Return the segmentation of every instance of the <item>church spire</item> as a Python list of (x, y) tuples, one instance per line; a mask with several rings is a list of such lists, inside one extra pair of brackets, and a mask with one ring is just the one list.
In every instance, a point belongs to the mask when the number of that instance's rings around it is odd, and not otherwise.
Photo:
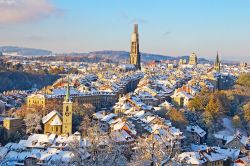
[(136, 33), (137, 35), (138, 31), (138, 24), (134, 24), (134, 33)]
[(69, 75), (68, 73), (67, 80), (68, 80), (67, 83), (67, 88), (66, 92), (65, 101), (63, 103), (63, 119), (62, 130), (62, 134), (69, 135), (73, 134), (72, 133), (72, 122), (73, 104), (70, 99), (70, 92), (69, 79)]
[(219, 57), (218, 50), (217, 52), (216, 58), (215, 62), (214, 67), (217, 72), (220, 72), (220, 62), (221, 64)]
[(69, 79), (69, 73), (67, 76), (67, 87), (66, 91), (65, 102), (69, 102), (70, 100), (70, 92)]
[(214, 63), (219, 64), (219, 55), (217, 50), (216, 62)]

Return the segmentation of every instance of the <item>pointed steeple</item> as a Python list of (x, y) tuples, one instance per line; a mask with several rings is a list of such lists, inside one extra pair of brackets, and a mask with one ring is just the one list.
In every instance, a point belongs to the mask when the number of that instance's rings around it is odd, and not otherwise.
[(217, 50), (216, 62), (214, 63), (218, 65), (220, 63), (219, 59), (219, 55)]
[(215, 59), (214, 69), (218, 72), (220, 72), (220, 67), (221, 63), (219, 57), (218, 51), (217, 50), (216, 61)]
[(134, 24), (134, 33), (136, 33), (137, 35), (138, 31), (138, 24)]
[(73, 104), (70, 99), (70, 92), (69, 79), (69, 75), (68, 73), (67, 80), (68, 78), (67, 84), (67, 88), (66, 92), (65, 101), (63, 103), (63, 116), (62, 133), (64, 135), (71, 135), (72, 133), (72, 118), (73, 108)]
[(66, 91), (65, 102), (69, 102), (70, 100), (70, 92), (69, 79), (69, 73), (67, 76), (67, 87)]

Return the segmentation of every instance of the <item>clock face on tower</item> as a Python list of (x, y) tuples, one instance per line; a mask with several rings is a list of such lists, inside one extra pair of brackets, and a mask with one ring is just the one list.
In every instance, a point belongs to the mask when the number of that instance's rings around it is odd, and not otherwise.
[(66, 116), (69, 116), (70, 114), (71, 113), (67, 110), (65, 113)]

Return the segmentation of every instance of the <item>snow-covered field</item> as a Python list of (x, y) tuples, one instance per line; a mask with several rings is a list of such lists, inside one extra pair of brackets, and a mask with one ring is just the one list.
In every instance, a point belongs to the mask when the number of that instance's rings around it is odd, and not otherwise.
[(224, 128), (224, 129), (216, 133), (216, 134), (220, 134), (226, 136), (230, 136), (235, 134), (236, 130), (238, 130), (244, 135), (246, 135), (246, 131), (241, 129), (235, 129), (232, 122), (232, 119), (228, 117), (224, 117), (222, 120), (223, 123), (222, 124)]

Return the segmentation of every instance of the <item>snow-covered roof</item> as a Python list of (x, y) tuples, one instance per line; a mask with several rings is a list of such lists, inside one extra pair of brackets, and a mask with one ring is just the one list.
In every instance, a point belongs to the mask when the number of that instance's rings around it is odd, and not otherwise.
[(185, 153), (180, 153), (182, 154), (178, 155), (179, 160), (184, 162), (188, 164), (197, 165), (201, 165), (207, 162), (206, 158), (203, 156), (198, 152), (183, 152)]
[(74, 157), (74, 156), (73, 152), (67, 151), (59, 151), (59, 152), (53, 155), (52, 156), (49, 162), (50, 164), (54, 164), (60, 162), (63, 164), (69, 164), (72, 160)]
[(116, 124), (113, 126), (114, 131), (115, 130), (119, 130), (123, 128), (123, 126), (127, 123), (125, 122), (121, 122)]
[(111, 113), (107, 115), (102, 118), (102, 121), (108, 122), (109, 121), (118, 115), (115, 115), (117, 114)]
[(34, 97), (42, 99), (46, 97), (45, 96), (44, 94), (32, 94), (28, 96), (30, 97), (28, 98), (33, 98)]
[(237, 159), (240, 153), (240, 150), (239, 149), (235, 149), (227, 148), (229, 149), (217, 147), (213, 147), (216, 152), (224, 155), (228, 157), (229, 157), (234, 160)]
[(172, 134), (173, 135), (178, 136), (182, 135), (182, 131), (181, 133), (180, 129), (174, 128), (176, 127), (171, 127), (170, 130)]
[(50, 120), (53, 116), (57, 115), (62, 118), (61, 114), (57, 111), (55, 110), (52, 111), (48, 114), (42, 118), (42, 123), (44, 124)]
[(134, 138), (130, 135), (124, 130), (118, 130), (111, 132), (111, 136), (114, 141), (117, 142), (129, 142), (134, 141)]
[(191, 144), (191, 149), (194, 151), (199, 151), (203, 152), (202, 154), (210, 161), (222, 160), (223, 159), (230, 158), (234, 160), (238, 158), (240, 151), (239, 149), (224, 148), (218, 147), (209, 147), (206, 145), (199, 145)]
[(159, 105), (159, 106), (166, 107), (173, 107), (173, 104), (169, 103), (171, 102), (165, 101), (164, 102)]
[(52, 144), (54, 140), (56, 135), (54, 134), (50, 134), (49, 136), (45, 134), (34, 134), (30, 136), (29, 136), (26, 142), (25, 146), (28, 147), (33, 147), (42, 148), (46, 146), (48, 144)]
[(48, 148), (46, 151), (40, 152), (40, 160), (46, 162), (48, 162), (53, 155), (57, 153), (59, 152), (57, 151), (60, 151), (55, 148)]
[(135, 118), (136, 117), (140, 118), (144, 116), (145, 112), (146, 111), (139, 111), (139, 112), (135, 114)]
[[(65, 95), (66, 94), (66, 90), (68, 89), (65, 88), (58, 88), (53, 90), (53, 94), (51, 94), (57, 96), (61, 95)], [(78, 92), (77, 89), (71, 87), (70, 90), (70, 94), (72, 95), (76, 95), (80, 93)]]
[(126, 70), (131, 69), (135, 69), (135, 65), (133, 64), (123, 64), (119, 66), (120, 68)]
[(93, 114), (93, 116), (97, 119), (101, 119), (105, 116), (103, 111), (100, 111)]
[(193, 132), (197, 133), (200, 137), (204, 137), (206, 134), (206, 133), (203, 129), (196, 125), (192, 126), (187, 126), (187, 131), (192, 132)]
[(212, 162), (221, 160), (228, 159), (226, 158), (228, 157), (223, 154), (218, 153), (215, 151), (210, 151), (212, 152), (204, 153), (203, 154), (206, 158), (208, 161)]
[(30, 157), (31, 152), (27, 151), (23, 151), (18, 154), (18, 160), (20, 161), (24, 161), (29, 155)]
[(13, 160), (17, 160), (18, 159), (18, 155), (19, 153), (15, 151), (12, 151), (8, 152), (8, 153), (5, 157), (5, 159), (10, 161)]
[(141, 118), (142, 121), (146, 123), (149, 123), (155, 119), (155, 116), (146, 116), (143, 118)]
[(246, 144), (249, 143), (248, 137), (242, 135), (238, 133), (239, 134), (232, 135), (228, 136), (230, 135), (225, 135), (227, 136), (220, 134), (213, 134), (215, 138), (220, 139), (226, 141), (225, 144), (228, 144), (235, 139), (238, 139), (244, 146), (248, 145)]
[(183, 97), (187, 99), (188, 99), (188, 100), (193, 98), (193, 96), (184, 91), (179, 91), (181, 92), (176, 92), (171, 96), (172, 98), (179, 97)]
[(17, 143), (13, 143), (13, 144), (10, 149), (13, 150), (17, 151), (20, 150), (20, 151), (25, 149), (25, 146), (22, 144)]
[(8, 148), (4, 147), (0, 147), (0, 161), (4, 159), (8, 151)]

